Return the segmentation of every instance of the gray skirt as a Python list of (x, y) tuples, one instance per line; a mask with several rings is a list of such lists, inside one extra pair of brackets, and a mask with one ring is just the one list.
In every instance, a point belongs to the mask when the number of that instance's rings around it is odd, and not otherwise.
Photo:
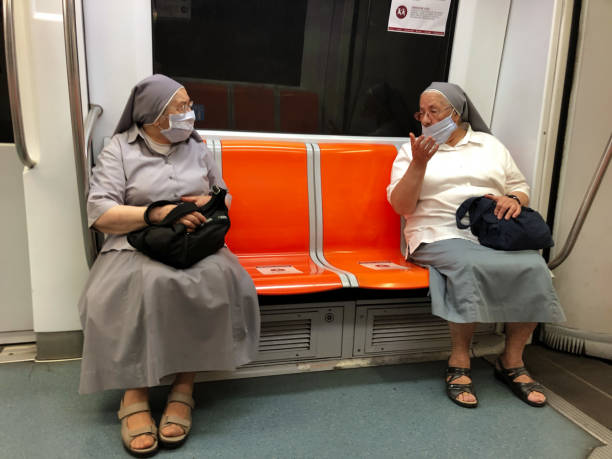
[(505, 251), (495, 250), (465, 239), (450, 239), (421, 245), (410, 257), (413, 262), (429, 268), (430, 280), (430, 290), (433, 314), (454, 323), (493, 322), (564, 322), (565, 317), (552, 283), (551, 275), (544, 260), (538, 252), (533, 250), (517, 251)]
[(235, 256), (225, 247), (186, 270), (178, 270), (151, 259), (137, 251), (112, 251), (101, 254), (94, 264), (79, 303), (79, 311), (84, 333), (84, 346), (79, 392), (90, 393), (101, 390), (147, 387), (159, 385), (163, 377), (177, 373), (218, 370), (232, 370), (253, 360), (257, 355), (260, 327), (259, 308), (254, 284)]

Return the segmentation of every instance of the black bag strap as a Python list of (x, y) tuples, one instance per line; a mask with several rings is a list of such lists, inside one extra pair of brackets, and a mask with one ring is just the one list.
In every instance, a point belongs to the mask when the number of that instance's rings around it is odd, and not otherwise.
[(482, 212), (477, 216), (470, 212), (470, 224), (463, 224), (461, 221), (468, 211), (470, 211), (473, 204), (476, 200), (482, 198), (477, 196), (477, 197), (468, 198), (460, 205), (456, 212), (456, 221), (457, 227), (461, 229), (465, 229), (469, 228), (471, 224), (477, 221), (482, 215)]
[[(181, 202), (162, 200), (151, 203), (147, 208), (144, 215), (144, 220), (149, 226), (168, 227), (172, 226), (176, 221), (185, 215), (198, 211), (204, 214), (213, 209), (226, 207), (225, 202), (226, 190), (214, 185), (209, 194), (213, 197), (205, 205), (198, 207), (195, 203), (189, 202)], [(158, 223), (154, 223), (150, 221), (149, 213), (152, 209), (166, 205), (176, 205), (176, 207), (170, 211), (162, 221)]]
[[(152, 203), (148, 206), (145, 212), (144, 217), (145, 222), (150, 226), (156, 226), (160, 227), (167, 226), (171, 226), (175, 221), (183, 216), (199, 209), (194, 203), (185, 202), (183, 203), (178, 203), (175, 201), (160, 200)], [(176, 205), (176, 207), (170, 212), (167, 215), (161, 222), (155, 223), (150, 220), (149, 214), (152, 209), (165, 206), (166, 205)]]
[(184, 216), (198, 210), (197, 204), (190, 202), (182, 202), (169, 212), (165, 218), (157, 226), (166, 226), (170, 227), (179, 219)]
[(204, 215), (212, 209), (222, 208), (226, 208), (225, 202), (226, 190), (214, 185), (209, 193), (212, 197), (212, 199), (198, 209), (197, 210)]
[[(468, 198), (460, 205), (456, 212), (456, 219), (458, 228), (463, 229), (467, 229), (468, 227), (472, 227), (472, 232), (476, 235), (474, 232), (473, 225), (476, 225), (481, 219), (485, 212), (489, 211), (490, 202), (486, 205), (478, 205), (484, 199), (493, 202), (495, 202), (485, 196), (478, 196), (476, 197)], [(469, 216), (470, 224), (465, 224), (460, 222), (469, 210)]]

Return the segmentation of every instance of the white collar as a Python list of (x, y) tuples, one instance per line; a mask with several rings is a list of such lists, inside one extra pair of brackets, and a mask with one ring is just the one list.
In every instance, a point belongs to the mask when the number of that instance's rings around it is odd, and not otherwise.
[(446, 150), (451, 150), (466, 144), (471, 143), (482, 144), (483, 142), (478, 132), (473, 131), (470, 124), (466, 122), (462, 124), (462, 127), (466, 128), (466, 133), (459, 141), (455, 146), (451, 146), (445, 143), (439, 146), (439, 150), (445, 151)]
[(143, 139), (151, 151), (162, 155), (167, 156), (171, 153), (171, 150), (173, 146), (172, 144), (164, 144), (157, 142), (150, 137), (141, 127), (137, 127), (139, 136)]

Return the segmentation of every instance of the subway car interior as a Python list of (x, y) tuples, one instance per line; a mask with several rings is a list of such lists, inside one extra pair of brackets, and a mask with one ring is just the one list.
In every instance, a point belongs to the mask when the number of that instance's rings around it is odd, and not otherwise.
[[(256, 359), (231, 371), (203, 371), (196, 374), (193, 425), (188, 441), (179, 449), (158, 449), (164, 457), (355, 458), (612, 458), (612, 267), (611, 170), (606, 170), (612, 154), (612, 0), (2, 0), (0, 74), (0, 200), (4, 217), (0, 232), (0, 458), (126, 458), (116, 413), (123, 398), (119, 389), (79, 394), (84, 332), (77, 306), (106, 237), (88, 225), (87, 204), (93, 169), (111, 140), (133, 85), (152, 74), (165, 74), (184, 87), (193, 103), (196, 131), (205, 143), (233, 198), (226, 244), (254, 283), (261, 328)], [(432, 81), (456, 83), (464, 90), (493, 134), (507, 148), (530, 188), (529, 206), (543, 215), (556, 245), (541, 251), (567, 321), (537, 324), (522, 357), (533, 378), (543, 386), (548, 405), (532, 409), (493, 377), (495, 360), (505, 347), (506, 329), (503, 323), (477, 323), (470, 347), (472, 377), (478, 393), (479, 408), (467, 410), (450, 402), (445, 393), (444, 373), (451, 350), (451, 335), (447, 321), (433, 314), (429, 270), (406, 259), (405, 219), (395, 212), (386, 198), (392, 167), (402, 146), (421, 134), (419, 96)], [(171, 378), (170, 374), (149, 392), (155, 419), (162, 411)]]

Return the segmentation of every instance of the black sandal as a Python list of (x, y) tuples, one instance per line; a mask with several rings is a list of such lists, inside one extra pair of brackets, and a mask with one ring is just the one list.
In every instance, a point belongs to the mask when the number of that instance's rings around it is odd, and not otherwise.
[(535, 407), (542, 407), (546, 405), (548, 401), (540, 402), (533, 402), (528, 399), (528, 395), (532, 392), (539, 392), (544, 394), (544, 389), (540, 384), (534, 381), (526, 383), (513, 381), (519, 376), (524, 375), (531, 377), (529, 373), (525, 367), (507, 368), (509, 369), (504, 368), (500, 358), (498, 358), (494, 370), (495, 377), (508, 386), (516, 396), (529, 405)]
[(456, 404), (462, 407), (469, 408), (476, 408), (478, 405), (478, 399), (474, 402), (466, 402), (456, 399), (462, 393), (468, 393), (474, 395), (476, 398), (472, 383), (462, 384), (454, 383), (452, 382), (463, 376), (471, 377), (471, 371), (469, 368), (451, 367), (446, 367), (446, 392), (449, 398)]

